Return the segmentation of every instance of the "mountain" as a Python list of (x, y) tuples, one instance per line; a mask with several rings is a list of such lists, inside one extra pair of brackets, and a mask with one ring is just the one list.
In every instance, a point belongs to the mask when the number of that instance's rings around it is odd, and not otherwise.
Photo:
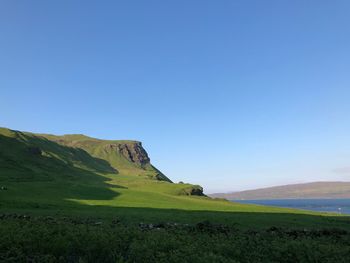
[[(34, 213), (50, 215), (62, 214), (66, 215), (117, 216), (128, 221), (134, 220), (141, 222), (147, 218), (151, 221), (166, 220), (170, 221), (177, 220), (181, 221), (201, 220), (208, 218), (218, 220), (218, 212), (221, 212), (219, 218), (230, 221), (232, 216), (239, 218), (244, 213), (258, 212), (295, 213), (312, 213), (308, 212), (274, 207), (265, 207), (235, 203), (220, 199), (213, 199), (203, 194), (202, 186), (185, 183), (174, 183), (151, 164), (149, 156), (140, 142), (127, 140), (102, 140), (78, 134), (60, 136), (17, 131), (5, 128), (0, 128), (0, 212), (7, 213), (12, 211), (22, 213)], [(240, 212), (233, 215), (227, 212)]]
[(74, 171), (81, 170), (105, 173), (131, 173), (162, 181), (172, 182), (167, 177), (154, 167), (151, 163), (147, 153), (143, 148), (141, 142), (135, 141), (101, 140), (82, 135), (67, 135), (59, 136), (44, 134), (36, 134), (25, 132), (16, 131), (4, 128), (0, 128), (0, 166), (2, 170), (2, 177), (10, 174), (12, 179), (23, 180), (27, 177), (45, 177), (50, 178), (50, 172), (56, 171), (60, 169)]
[[(311, 258), (320, 261), (327, 258), (317, 250), (320, 246), (326, 248), (325, 253), (340, 256), (328, 262), (336, 262), (348, 255), (349, 243), (347, 239), (350, 227), (348, 218), (333, 214), (321, 214), (316, 212), (238, 203), (220, 199), (214, 199), (204, 195), (201, 186), (183, 183), (174, 183), (151, 164), (149, 156), (139, 141), (101, 140), (81, 135), (65, 135), (61, 136), (23, 132), (0, 128), (0, 262), (211, 262), (280, 262), (289, 255), (305, 261)], [(265, 260), (266, 251), (278, 251)], [(306, 259), (298, 257), (301, 248), (308, 249), (301, 252)], [(314, 257), (308, 250), (317, 252)], [(255, 253), (252, 258), (251, 250)]]
[(250, 190), (228, 193), (222, 193), (212, 194), (209, 196), (224, 198), (232, 200), (239, 200), (270, 199), (291, 199), (316, 198), (314, 199), (323, 198), (350, 198), (350, 182), (311, 182), (313, 183), (294, 184), (279, 186)]
[(72, 148), (82, 149), (92, 156), (101, 160), (107, 161), (108, 164), (113, 168), (116, 173), (120, 172), (129, 174), (132, 173), (140, 175), (144, 175), (157, 180), (170, 182), (172, 181), (168, 178), (151, 164), (147, 153), (143, 147), (141, 142), (128, 140), (101, 140), (78, 134), (58, 136), (53, 135), (41, 134), (40, 136), (58, 144)]
[[(180, 195), (203, 195), (203, 190), (200, 186), (188, 184), (175, 184), (151, 164), (150, 159), (141, 142), (125, 140), (101, 140), (78, 134), (60, 136), (17, 131), (5, 128), (0, 128), (0, 187), (16, 183), (14, 187), (25, 186), (19, 183), (28, 183), (24, 185), (29, 187), (31, 182), (37, 186), (46, 182), (51, 187), (57, 186), (56, 191), (63, 183), (67, 191), (70, 187), (88, 186), (100, 190), (106, 186), (106, 182), (116, 180), (123, 180), (122, 184), (126, 184), (126, 180), (134, 180), (144, 184), (161, 183)], [(93, 196), (93, 191), (89, 194)]]

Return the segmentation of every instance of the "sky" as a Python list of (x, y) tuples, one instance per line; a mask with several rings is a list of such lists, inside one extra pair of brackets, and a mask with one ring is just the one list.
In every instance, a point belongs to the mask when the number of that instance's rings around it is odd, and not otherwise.
[(1, 0), (0, 5), (0, 126), (18, 130), (57, 134), (80, 133), (103, 139), (133, 139), (142, 141), (154, 165), (174, 181), (183, 181), (202, 185), (207, 193), (234, 191), (285, 184), (318, 181), (350, 181), (350, 0), (323, 1), (239, 0), (143, 1), (38, 1)]

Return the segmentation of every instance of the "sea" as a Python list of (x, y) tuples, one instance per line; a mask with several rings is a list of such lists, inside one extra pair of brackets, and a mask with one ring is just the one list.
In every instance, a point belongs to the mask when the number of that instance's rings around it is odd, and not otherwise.
[(308, 210), (312, 211), (327, 212), (340, 213), (338, 214), (350, 215), (350, 199), (277, 199), (273, 200), (231, 200), (231, 201), (248, 204), (254, 204), (272, 206), (288, 208)]

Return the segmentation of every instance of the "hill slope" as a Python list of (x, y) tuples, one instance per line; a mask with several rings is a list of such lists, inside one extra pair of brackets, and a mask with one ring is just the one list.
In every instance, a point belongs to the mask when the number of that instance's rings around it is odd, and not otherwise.
[(155, 179), (164, 181), (171, 182), (167, 177), (151, 165), (149, 157), (140, 142), (132, 141), (122, 141), (100, 140), (81, 135), (69, 135), (59, 136), (29, 133), (0, 128), (0, 157), (1, 167), (4, 173), (4, 168), (12, 174), (22, 175), (18, 179), (23, 180), (26, 175), (39, 176), (43, 174), (49, 176), (50, 172), (60, 169), (71, 169), (75, 170), (79, 169), (87, 171), (105, 173), (130, 173)]
[[(122, 180), (121, 184), (127, 184), (132, 181), (140, 183), (142, 186), (162, 184), (164, 189), (170, 188), (173, 193), (189, 195), (193, 194), (202, 195), (202, 187), (186, 184), (176, 185), (151, 164), (147, 153), (143, 148), (140, 142), (130, 141), (99, 140), (82, 135), (68, 135), (60, 136), (22, 132), (4, 128), (0, 128), (0, 186), (7, 188), (12, 184), (16, 187), (10, 187), (5, 198), (14, 190), (24, 186), (36, 188), (42, 185), (42, 189), (38, 192), (46, 201), (50, 201), (44, 193), (47, 188), (53, 187), (57, 193), (56, 199), (74, 195), (78, 192), (68, 193), (71, 187), (80, 189), (93, 187), (97, 191), (90, 191), (86, 196), (92, 199), (96, 192), (106, 192), (111, 183), (106, 183)], [(22, 192), (17, 195), (23, 199), (26, 195)], [(59, 193), (60, 185), (64, 185), (64, 189)], [(33, 194), (33, 190), (29, 189), (29, 193)], [(27, 202), (32, 198), (27, 197)]]
[(172, 181), (153, 166), (151, 164), (147, 153), (142, 146), (141, 142), (126, 140), (102, 140), (93, 138), (83, 135), (66, 135), (60, 136), (41, 134), (40, 136), (49, 139), (49, 140), (68, 147), (81, 149), (85, 151), (95, 158), (101, 159), (106, 161), (114, 168), (116, 173), (133, 174), (144, 175), (157, 180), (170, 182)]
[[(100, 140), (81, 135), (68, 135), (60, 136), (22, 132), (1, 128), (0, 133), (0, 212), (5, 213), (11, 212), (50, 215), (108, 217), (117, 217), (128, 222), (158, 222), (162, 221), (181, 222), (198, 222), (206, 219), (221, 222), (254, 226), (289, 224), (296, 225), (326, 225), (331, 223), (319, 216), (315, 217), (305, 215), (320, 215), (319, 213), (272, 207), (234, 203), (223, 200), (215, 200), (202, 195), (202, 188), (196, 185), (186, 184), (175, 184), (151, 165), (147, 154), (139, 142), (131, 141), (112, 141)], [(296, 220), (296, 216), (303, 216), (304, 221)], [(259, 225), (255, 213), (259, 213)]]
[(237, 192), (213, 194), (209, 196), (220, 197), (233, 200), (248, 199), (252, 200), (257, 199), (287, 199), (310, 198), (350, 198), (350, 182), (314, 182), (310, 183), (300, 184), (295, 184), (280, 186), (250, 190)]

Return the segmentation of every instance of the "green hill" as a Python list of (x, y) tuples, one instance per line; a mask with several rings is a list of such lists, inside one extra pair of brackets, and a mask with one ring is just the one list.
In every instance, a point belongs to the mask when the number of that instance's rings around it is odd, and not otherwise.
[(276, 262), (331, 262), (349, 262), (349, 218), (337, 215), (263, 206), (234, 203), (221, 199), (213, 199), (204, 195), (201, 186), (181, 183), (177, 185), (154, 167), (140, 142), (130, 141), (99, 140), (82, 135), (68, 135), (60, 136), (23, 132), (0, 128), (0, 262), (7, 262)]
[[(139, 141), (115, 140), (101, 140), (77, 134), (60, 136), (16, 131), (0, 127), (0, 185), (4, 190), (0, 190), (0, 208), (7, 211), (14, 210), (28, 210), (32, 212), (50, 213), (59, 211), (64, 214), (81, 213), (93, 214), (98, 210), (104, 213), (114, 215), (119, 214), (129, 220), (144, 220), (148, 218), (152, 221), (159, 213), (172, 220), (182, 220), (181, 211), (252, 212), (315, 214), (315, 213), (262, 206), (244, 205), (221, 200), (217, 200), (204, 196), (201, 186), (188, 184), (175, 184), (151, 164), (149, 156)], [(167, 210), (142, 210), (137, 217), (130, 218), (129, 213), (135, 214), (135, 208), (162, 209)], [(128, 213), (121, 212), (120, 208), (130, 208)], [(233, 214), (221, 215), (228, 220)], [(191, 216), (185, 219), (190, 222), (195, 217)], [(175, 214), (169, 209), (179, 209)]]
[(79, 203), (94, 205), (152, 207), (163, 207), (165, 203), (173, 201), (181, 195), (203, 195), (201, 186), (186, 184), (175, 184), (151, 164), (147, 153), (143, 148), (140, 142), (135, 141), (101, 140), (92, 138), (82, 135), (67, 135), (59, 136), (16, 131), (0, 127), (0, 186), (8, 190), (0, 192), (2, 205), (15, 207), (27, 204), (38, 206), (51, 204), (65, 207), (70, 204)]
[(57, 172), (57, 169), (67, 169), (73, 171), (67, 172), (62, 172), (59, 176), (72, 175), (79, 170), (101, 173), (124, 174), (132, 174), (164, 181), (172, 182), (166, 176), (152, 166), (146, 152), (142, 147), (141, 142), (131, 141), (116, 141), (100, 140), (81, 135), (68, 135), (58, 136), (43, 134), (35, 134), (0, 128), (0, 142), (2, 147), (0, 151), (2, 164), (2, 168), (6, 167), (9, 176), (17, 176), (17, 180), (24, 180), (24, 178), (30, 176), (38, 177), (46, 174), (47, 179), (55, 177), (51, 172)]

